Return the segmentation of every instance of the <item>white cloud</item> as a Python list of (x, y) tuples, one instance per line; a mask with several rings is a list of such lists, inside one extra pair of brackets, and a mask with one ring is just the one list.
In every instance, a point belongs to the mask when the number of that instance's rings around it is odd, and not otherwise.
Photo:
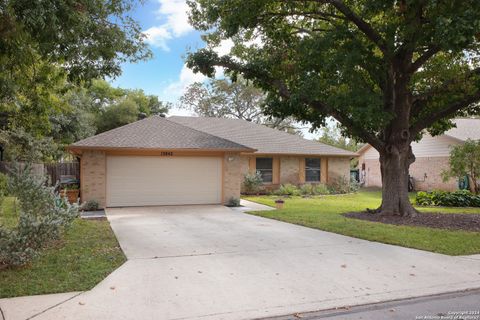
[(162, 26), (158, 27), (152, 27), (142, 32), (146, 35), (146, 42), (152, 45), (160, 48), (166, 51), (169, 51), (169, 47), (167, 45), (166, 41), (172, 38), (171, 34), (170, 33), (165, 27)]
[[(165, 97), (167, 101), (176, 102), (183, 94), (187, 88), (187, 87), (196, 82), (205, 82), (209, 78), (200, 73), (195, 73), (185, 65), (181, 69), (178, 80), (170, 83), (164, 90), (162, 97)], [(224, 78), (223, 68), (217, 67), (215, 69), (215, 78)]]
[(229, 54), (231, 50), (234, 45), (233, 41), (230, 39), (225, 39), (227, 40), (222, 40), (218, 46), (212, 49), (217, 53), (217, 54), (221, 56)]
[(184, 92), (187, 87), (192, 84), (196, 82), (203, 82), (208, 78), (200, 73), (195, 74), (194, 72), (185, 65), (182, 68), (178, 79), (167, 86), (164, 91), (164, 95), (169, 97), (168, 101), (174, 101), (178, 99)]
[(152, 45), (168, 51), (167, 41), (176, 38), (184, 36), (193, 30), (193, 28), (188, 21), (188, 12), (189, 8), (185, 0), (158, 0), (160, 7), (156, 13), (158, 18), (162, 22), (159, 26), (154, 26), (144, 31), (146, 38), (146, 42)]

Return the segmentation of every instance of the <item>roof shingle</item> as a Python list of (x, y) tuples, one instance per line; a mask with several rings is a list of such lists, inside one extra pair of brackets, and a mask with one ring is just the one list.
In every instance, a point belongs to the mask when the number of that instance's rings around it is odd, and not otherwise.
[(94, 136), (93, 136), (77, 142), (71, 145), (70, 148), (119, 148), (152, 149), (196, 149), (250, 151), (255, 151), (250, 148), (226, 139), (203, 132), (194, 129), (158, 116), (153, 116)]
[(354, 157), (358, 154), (315, 141), (310, 140), (248, 121), (236, 119), (218, 118), (194, 117), (173, 116), (168, 118), (169, 120), (212, 135), (220, 137), (257, 150), (256, 153), (265, 154), (286, 154), (319, 155), (346, 156)]

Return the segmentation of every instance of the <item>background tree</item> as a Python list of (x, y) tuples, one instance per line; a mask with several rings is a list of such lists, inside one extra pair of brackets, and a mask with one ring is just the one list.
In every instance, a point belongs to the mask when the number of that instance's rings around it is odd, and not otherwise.
[(264, 113), (265, 94), (259, 89), (250, 85), (242, 78), (238, 78), (235, 82), (228, 79), (212, 79), (207, 83), (202, 83), (198, 82), (190, 85), (180, 99), (180, 107), (192, 111), (198, 116), (206, 117), (233, 118), (252, 121), (256, 123), (263, 124), (273, 128), (295, 134), (300, 134), (291, 119), (285, 119), (277, 117), (267, 116)]
[(128, 61), (132, 62), (149, 58), (151, 54), (143, 40), (144, 36), (139, 26), (128, 13), (137, 2), (129, 0), (96, 0), (62, 1), (50, 0), (40, 1), (6, 0), (0, 2), (0, 112), (6, 119), (7, 125), (3, 130), (22, 131), (35, 139), (51, 135), (53, 122), (48, 121), (56, 117), (57, 128), (62, 113), (69, 108), (63, 97), (72, 85), (87, 85), (93, 79), (118, 76), (121, 72), (121, 64)]
[(41, 119), (41, 124), (29, 123), (32, 119), (26, 112), (24, 120), (18, 112), (15, 118), (10, 119), (10, 127), (6, 124), (0, 132), (0, 144), (6, 148), (5, 160), (17, 160), (35, 162), (41, 161), (45, 162), (58, 160), (65, 156), (65, 146), (98, 133), (138, 120), (140, 116), (147, 116), (160, 113), (167, 113), (171, 104), (159, 101), (158, 97), (153, 95), (147, 95), (141, 90), (133, 90), (114, 87), (104, 80), (94, 80), (88, 85), (83, 86), (73, 85), (67, 82), (61, 84), (63, 89), (54, 95), (55, 108), (50, 107)]
[(450, 153), (449, 164), (449, 169), (444, 171), (442, 174), (444, 180), (446, 181), (451, 178), (461, 178), (468, 176), (471, 191), (477, 194), (480, 192), (479, 180), (480, 176), (480, 140), (476, 141), (468, 139), (465, 143), (453, 147)]
[(344, 149), (356, 152), (363, 145), (355, 140), (356, 139), (349, 138), (342, 134), (340, 128), (338, 128), (337, 124), (326, 124), (326, 126), (320, 129), (321, 134), (317, 141)]
[[(407, 191), (409, 167), (415, 160), (411, 147), (412, 141), (419, 139), (426, 129), (435, 135), (453, 126), (448, 118), (477, 112), (480, 98), (479, 36), (480, 28), (480, 2), (475, 0), (455, 1), (411, 0), (307, 0), (303, 1), (253, 0), (190, 0), (190, 19), (195, 28), (205, 32), (204, 38), (208, 43), (207, 47), (189, 55), (186, 65), (196, 71), (212, 76), (216, 66), (223, 67), (226, 73), (233, 76), (240, 75), (268, 93), (265, 113), (279, 117), (293, 116), (300, 121), (309, 121), (315, 129), (319, 127), (330, 117), (336, 119), (349, 134), (370, 144), (379, 152), (382, 177), (382, 203), (377, 212), (411, 217), (417, 213), (409, 201)], [(235, 43), (229, 55), (221, 56), (211, 49), (226, 39), (230, 39)]]

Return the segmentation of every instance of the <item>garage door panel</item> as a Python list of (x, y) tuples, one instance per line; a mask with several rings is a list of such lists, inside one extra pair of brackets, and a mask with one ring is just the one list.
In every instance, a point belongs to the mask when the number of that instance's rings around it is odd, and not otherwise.
[(113, 207), (120, 206), (163, 205), (198, 204), (221, 203), (221, 157), (174, 157), (170, 158), (146, 156), (108, 156), (107, 161), (107, 206)]

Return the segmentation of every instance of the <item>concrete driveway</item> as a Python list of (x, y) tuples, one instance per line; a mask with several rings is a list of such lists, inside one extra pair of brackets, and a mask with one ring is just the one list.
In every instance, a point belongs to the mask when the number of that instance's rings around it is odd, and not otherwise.
[(35, 317), (34, 319), (225, 319), (248, 319), (368, 303), (480, 287), (480, 257), (452, 257), (361, 240), (236, 212), (223, 206), (179, 206), (174, 207), (119, 208), (107, 210), (108, 218), (129, 260), (93, 289), (75, 297)]

